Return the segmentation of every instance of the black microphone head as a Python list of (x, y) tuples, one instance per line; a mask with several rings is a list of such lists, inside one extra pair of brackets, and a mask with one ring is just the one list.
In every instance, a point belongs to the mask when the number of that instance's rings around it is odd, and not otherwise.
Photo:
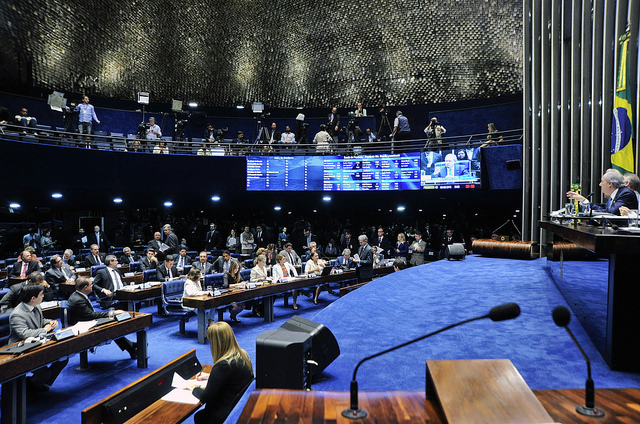
[(558, 306), (553, 310), (552, 315), (553, 319), (556, 325), (561, 327), (565, 327), (570, 323), (571, 315), (569, 309), (564, 306)]
[(520, 315), (520, 308), (518, 304), (511, 302), (513, 303), (508, 303), (494, 307), (489, 311), (488, 317), (493, 321), (499, 321), (513, 319)]

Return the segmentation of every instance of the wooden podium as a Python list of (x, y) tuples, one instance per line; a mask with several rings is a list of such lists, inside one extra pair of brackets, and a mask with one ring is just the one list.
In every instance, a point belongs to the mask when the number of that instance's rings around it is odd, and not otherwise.
[(427, 378), (426, 397), (438, 401), (446, 421), (451, 424), (484, 423), (550, 423), (554, 421), (549, 415), (509, 359), (490, 360), (447, 360), (427, 361)]

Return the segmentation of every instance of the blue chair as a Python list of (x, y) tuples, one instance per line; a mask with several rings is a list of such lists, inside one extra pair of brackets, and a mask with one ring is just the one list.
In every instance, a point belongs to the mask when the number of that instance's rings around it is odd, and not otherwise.
[(254, 266), (254, 259), (247, 259), (244, 261), (244, 265), (246, 268), (250, 268)]
[(79, 255), (83, 256), (89, 254), (90, 252), (90, 248), (80, 248), (79, 251)]
[(129, 271), (132, 272), (136, 272), (140, 271), (140, 262), (138, 261), (134, 261), (129, 264)]
[(143, 272), (143, 282), (152, 281), (156, 280), (157, 273), (156, 269), (148, 269)]
[(187, 275), (192, 268), (192, 265), (185, 265), (183, 270), (183, 274), (186, 275)]
[(106, 265), (96, 265), (91, 267), (91, 277), (95, 277), (96, 273), (101, 269), (106, 268)]
[(223, 285), (223, 281), (224, 273), (213, 273), (215, 274), (211, 274), (205, 275), (204, 286), (205, 288), (210, 286), (217, 287), (222, 287)]
[(9, 339), (10, 335), (10, 325), (9, 321), (10, 313), (0, 314), (0, 346), (4, 346), (8, 344)]
[(5, 264), (7, 267), (11, 267), (12, 266), (17, 262), (17, 258), (13, 257), (14, 258), (6, 258), (5, 260)]
[(241, 259), (242, 255), (238, 253), (230, 253), (230, 256), (236, 259)]
[(241, 277), (242, 281), (246, 281), (250, 280), (251, 269), (245, 269), (240, 272)]
[(180, 334), (185, 334), (185, 324), (191, 316), (196, 315), (192, 310), (183, 308), (182, 303), (182, 297), (184, 289), (184, 280), (175, 280), (173, 281), (167, 281), (162, 283), (162, 314), (165, 316), (176, 316), (180, 318)]
[(211, 255), (215, 257), (221, 256), (224, 251), (224, 250), (221, 249), (211, 250)]
[(194, 260), (198, 258), (199, 256), (199, 252), (195, 251), (188, 251), (186, 252), (187, 256), (189, 256)]

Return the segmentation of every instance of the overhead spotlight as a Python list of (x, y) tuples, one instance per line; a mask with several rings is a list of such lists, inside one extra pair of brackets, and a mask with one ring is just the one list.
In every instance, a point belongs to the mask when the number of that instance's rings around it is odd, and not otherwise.
[(324, 196), (323, 196), (322, 200), (325, 202), (330, 202), (332, 200), (331, 196), (326, 195)]
[(174, 204), (170, 201), (165, 201), (164, 204), (165, 207), (172, 207), (173, 205)]
[(317, 213), (317, 210), (315, 209), (312, 210), (313, 213)]
[(21, 205), (19, 203), (13, 202), (9, 204), (9, 207), (13, 209), (17, 209), (21, 208)]
[(423, 209), (420, 209), (417, 211), (422, 212), (423, 212)]
[(404, 206), (398, 206), (396, 210), (399, 212), (404, 212), (406, 209), (406, 207)]
[(194, 108), (198, 107), (198, 103), (196, 102), (189, 102), (188, 105), (189, 107)]
[(288, 211), (288, 215), (292, 215), (292, 211)]
[(119, 204), (123, 202), (123, 199), (119, 197), (117, 197), (113, 199), (113, 202), (117, 204)]
[(58, 199), (63, 197), (64, 196), (60, 193), (57, 192), (53, 193), (52, 193), (51, 197), (55, 199)]
[(282, 209), (281, 206), (274, 206), (274, 211), (280, 211)]
[(219, 195), (215, 195), (211, 197), (211, 200), (215, 202), (217, 202), (221, 200), (221, 197)]
[(236, 108), (237, 109), (242, 110), (240, 109), (244, 109), (244, 106), (242, 105), (237, 105)]

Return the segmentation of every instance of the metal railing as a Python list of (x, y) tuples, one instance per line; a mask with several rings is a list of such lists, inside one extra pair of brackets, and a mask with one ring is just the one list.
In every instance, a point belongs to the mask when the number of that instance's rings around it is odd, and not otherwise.
[[(334, 155), (389, 154), (435, 150), (440, 151), (477, 148), (487, 143), (488, 133), (473, 134), (436, 139), (418, 139), (398, 141), (354, 142), (341, 141), (327, 145), (318, 145), (310, 143), (286, 145), (282, 144), (238, 143), (228, 139), (212, 142), (200, 139), (196, 141), (180, 140), (173, 140), (168, 137), (152, 140), (132, 138), (123, 134), (111, 135), (94, 134), (90, 135), (62, 131), (55, 129), (31, 128), (3, 123), (0, 127), (0, 138), (7, 140), (14, 140), (61, 146), (116, 151), (144, 153), (160, 153), (190, 155), (223, 156), (298, 155), (306, 156), (313, 155)], [(500, 131), (501, 139), (498, 145), (513, 144), (522, 144), (523, 129)], [(135, 150), (137, 144), (139, 149)], [(163, 143), (166, 149), (162, 148)]]

